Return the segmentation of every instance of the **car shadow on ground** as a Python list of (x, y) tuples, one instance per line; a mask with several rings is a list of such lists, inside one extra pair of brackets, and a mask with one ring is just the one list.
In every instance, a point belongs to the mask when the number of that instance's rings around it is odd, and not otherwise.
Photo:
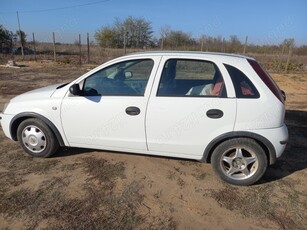
[(270, 166), (263, 177), (259, 182), (259, 184), (267, 183), (281, 179), (290, 175), (295, 172), (303, 170), (307, 168), (307, 111), (287, 110), (286, 113), (285, 122), (288, 128), (289, 134), (289, 139), (285, 151), (275, 164)]
[(95, 151), (95, 152), (99, 152), (102, 150), (90, 149), (86, 148), (68, 147), (63, 147), (59, 149), (55, 154), (50, 157), (53, 158), (59, 158), (72, 156), (84, 154), (89, 153)]

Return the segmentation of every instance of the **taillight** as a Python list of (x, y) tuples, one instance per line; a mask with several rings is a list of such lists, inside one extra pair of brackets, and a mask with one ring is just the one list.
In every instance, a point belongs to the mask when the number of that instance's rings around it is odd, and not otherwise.
[(255, 61), (253, 60), (247, 59), (250, 64), (255, 71), (262, 80), (275, 96), (283, 103), (284, 103), (285, 99), (285, 93), (283, 96), (282, 92), (274, 81), (270, 76), (269, 74), (265, 72), (261, 66)]

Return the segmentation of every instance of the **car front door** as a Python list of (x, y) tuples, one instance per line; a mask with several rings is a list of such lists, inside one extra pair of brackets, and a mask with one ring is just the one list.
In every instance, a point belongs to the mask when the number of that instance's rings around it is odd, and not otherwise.
[(77, 82), (81, 90), (80, 95), (72, 95), (69, 91), (64, 98), (61, 107), (61, 114), (62, 124), (67, 140), (71, 146), (80, 147), (85, 147), (101, 149), (120, 150), (128, 151), (131, 150), (147, 150), (145, 134), (145, 116), (146, 108), (153, 80), (159, 63), (160, 57), (144, 59), (135, 59), (127, 60), (116, 63), (97, 71), (89, 76)]
[(211, 60), (195, 59), (190, 58), (186, 59), (174, 57), (163, 57), (158, 72), (160, 76), (160, 80), (154, 83), (152, 95), (148, 104), (146, 124), (147, 143), (149, 151), (155, 152), (164, 155), (195, 159), (201, 159), (205, 149), (209, 142), (216, 137), (225, 133), (233, 130), (236, 112), (236, 101), (232, 87), (226, 87), (230, 84), (229, 74), (226, 78), (227, 72), (223, 65)]

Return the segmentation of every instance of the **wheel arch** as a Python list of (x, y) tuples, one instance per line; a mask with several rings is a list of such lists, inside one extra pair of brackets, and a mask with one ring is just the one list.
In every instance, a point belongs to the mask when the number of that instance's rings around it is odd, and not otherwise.
[(202, 158), (201, 161), (204, 162), (210, 163), (211, 159), (211, 156), (215, 148), (220, 144), (225, 141), (230, 139), (243, 138), (249, 138), (255, 140), (264, 150), (266, 154), (268, 160), (268, 164), (271, 165), (275, 163), (276, 159), (276, 152), (274, 147), (272, 143), (266, 138), (258, 134), (250, 132), (244, 131), (239, 131), (237, 132), (231, 132), (221, 135), (217, 137), (208, 144), (205, 150)]
[(65, 146), (64, 140), (63, 139), (60, 133), (55, 125), (47, 118), (39, 114), (32, 112), (26, 112), (18, 114), (11, 120), (10, 125), (10, 133), (13, 140), (17, 141), (17, 129), (21, 122), (27, 119), (34, 118), (40, 119), (42, 121), (49, 127), (56, 137), (60, 146)]

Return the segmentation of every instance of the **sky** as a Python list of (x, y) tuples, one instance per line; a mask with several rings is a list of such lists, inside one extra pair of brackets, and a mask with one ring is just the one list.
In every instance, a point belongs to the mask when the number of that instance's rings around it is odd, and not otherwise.
[(12, 32), (18, 30), (17, 10), (19, 15), (21, 29), (27, 34), (27, 39), (31, 41), (33, 31), (35, 35), (35, 40), (48, 42), (52, 42), (52, 32), (56, 32), (56, 42), (72, 43), (78, 39), (80, 33), (83, 44), (86, 40), (86, 33), (90, 33), (90, 40), (95, 42), (94, 33), (103, 26), (112, 26), (116, 18), (123, 20), (130, 16), (134, 18), (142, 18), (151, 23), (155, 37), (160, 38), (160, 29), (167, 27), (173, 30), (182, 30), (197, 39), (203, 35), (228, 38), (236, 34), (242, 43), (248, 35), (248, 43), (263, 45), (268, 44), (280, 44), (284, 39), (294, 38), (297, 45), (307, 45), (307, 0), (191, 0), (187, 1), (179, 0), (99, 0), (30, 0), (0, 0), (0, 24)]

